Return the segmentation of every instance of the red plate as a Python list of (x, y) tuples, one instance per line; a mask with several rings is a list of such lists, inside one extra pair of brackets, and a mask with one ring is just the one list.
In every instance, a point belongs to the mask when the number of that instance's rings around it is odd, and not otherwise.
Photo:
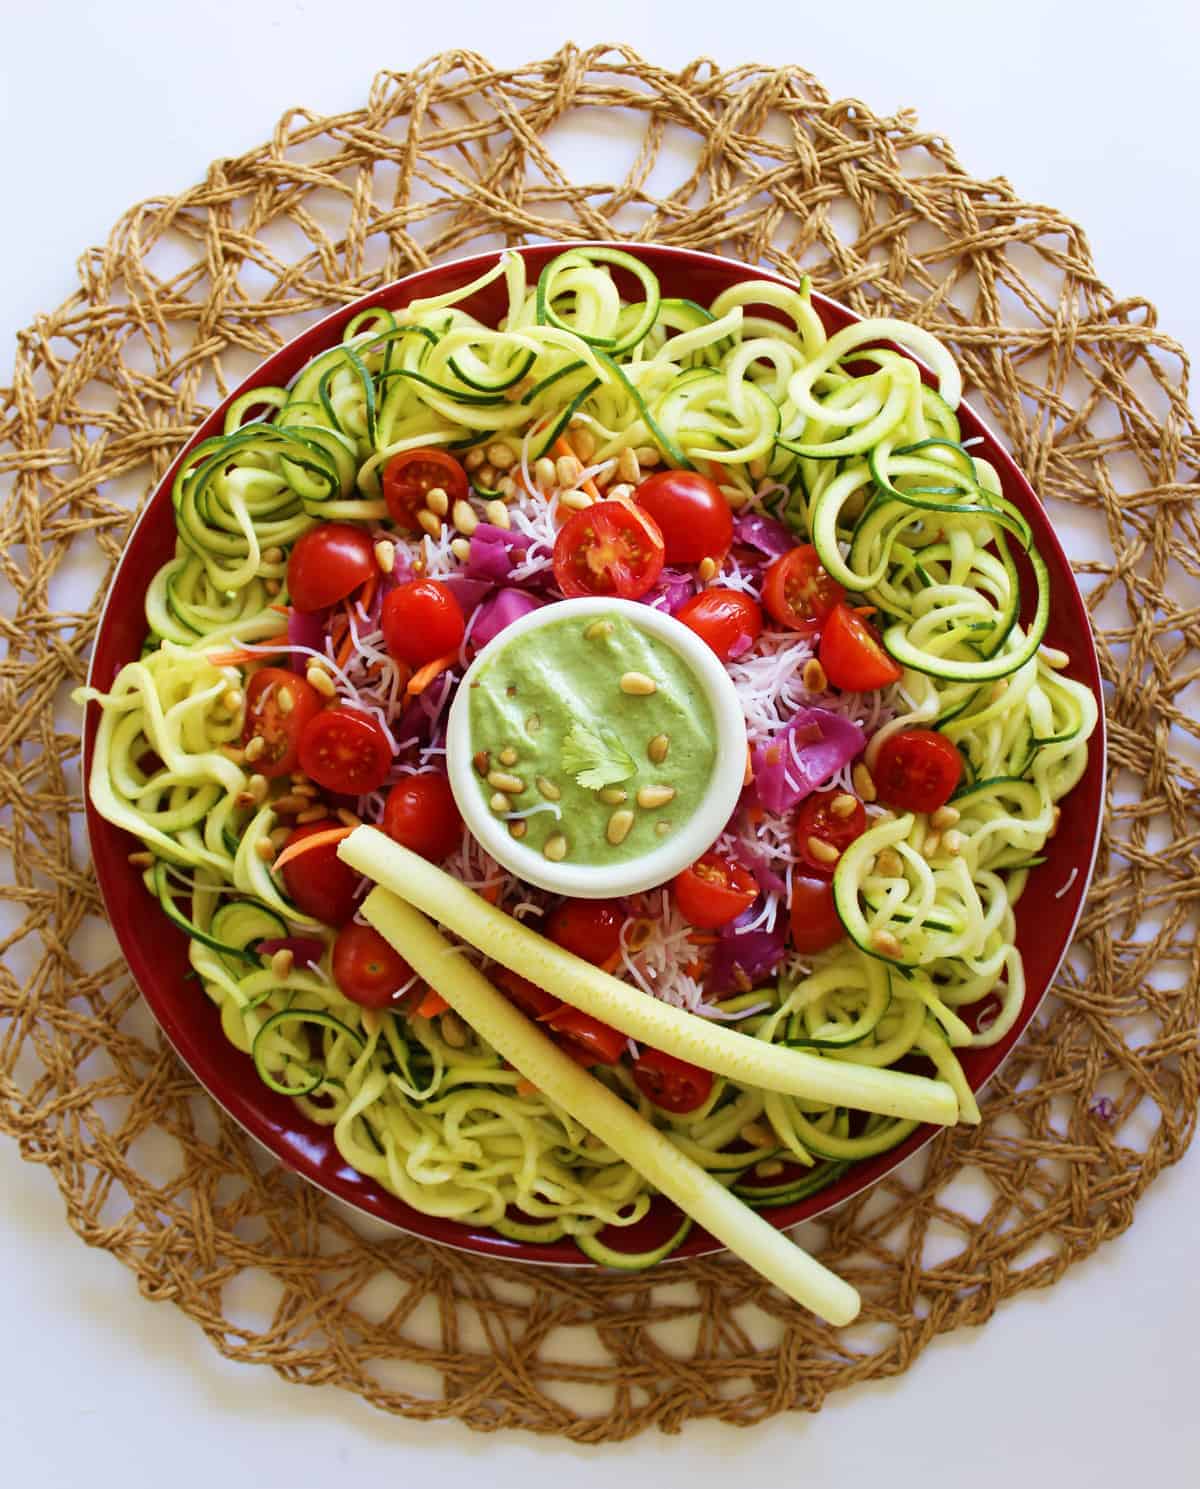
[[(161, 915), (149, 915), (140, 876), (126, 861), (135, 840), (101, 819), (88, 801), (87, 820), (97, 878), (114, 930), (136, 980), (175, 1051), (223, 1108), (290, 1168), (336, 1197), (408, 1232), (459, 1248), (539, 1263), (591, 1266), (568, 1240), (541, 1246), (511, 1241), (491, 1231), (421, 1214), (351, 1168), (336, 1150), (330, 1131), (303, 1118), (289, 1099), (272, 1092), (257, 1079), (252, 1062), (235, 1051), (222, 1034), (217, 1008), (187, 979), (186, 938)], [(346, 323), (369, 306), (399, 309), (417, 297), (440, 295), (479, 276), (497, 257), (489, 252), (421, 271), (335, 311), (273, 355), (213, 412), (178, 455), (132, 532), (102, 613), (90, 674), (91, 684), (106, 689), (122, 665), (138, 656), (145, 631), (143, 600), (149, 579), (174, 552), (175, 528), (170, 490), (183, 456), (202, 440), (221, 432), (226, 406), (253, 386), (287, 384), (312, 357), (339, 342)], [(965, 1051), (960, 1058), (970, 1084), (977, 1092), (1000, 1065), (1034, 1015), (1056, 974), (1078, 922), (1098, 843), (1104, 783), (1105, 739), (1102, 709), (1085, 776), (1063, 803), (1060, 830), (1047, 846), (1047, 862), (1032, 873), (1017, 915), (1017, 943), (1024, 957), (1028, 989), (1023, 1011), (1007, 1037), (992, 1048)], [(979, 438), (981, 452), (998, 469), (1005, 493), (1026, 515), (1050, 572), (1054, 598), (1046, 640), (1071, 655), (1068, 672), (1101, 699), (1099, 671), (1088, 617), (1064, 552), (1036, 496), (1006, 450), (965, 402), (958, 411), (964, 439)], [(626, 244), (615, 245), (640, 257), (658, 277), (664, 294), (706, 303), (729, 286), (756, 278), (787, 282), (765, 271), (694, 250)], [(866, 1189), (930, 1140), (936, 1129), (922, 1127), (895, 1150), (853, 1166), (840, 1180), (807, 1200), (765, 1212), (780, 1229), (814, 1217)], [(665, 1242), (679, 1223), (676, 1210), (660, 1199), (637, 1229), (638, 1249)], [(493, 325), (505, 308), (503, 280), (478, 293), (466, 308)], [(816, 294), (812, 300), (830, 334), (858, 318), (847, 308)], [(564, 245), (546, 244), (522, 248), (531, 280)], [(695, 1229), (675, 1256), (696, 1256), (721, 1249), (708, 1234)], [(99, 713), (92, 705), (85, 721), (84, 762), (88, 770)]]

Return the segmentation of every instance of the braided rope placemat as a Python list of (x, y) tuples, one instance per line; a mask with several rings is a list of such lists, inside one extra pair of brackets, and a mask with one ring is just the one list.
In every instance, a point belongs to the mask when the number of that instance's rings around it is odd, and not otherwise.
[[(1020, 202), (1004, 180), (972, 180), (943, 139), (829, 96), (798, 68), (658, 69), (624, 48), (566, 49), (546, 61), (507, 71), (461, 51), (374, 81), (366, 107), (330, 118), (290, 112), (263, 147), (213, 164), (201, 185), (133, 208), (79, 265), (80, 289), (19, 336), (12, 388), (0, 393), (0, 471), (16, 476), (0, 515), (0, 556), (9, 591), (0, 602), (0, 827), (10, 869), (0, 890), (0, 1127), (56, 1176), (73, 1228), (133, 1268), (145, 1297), (177, 1303), (229, 1358), (269, 1364), (290, 1381), (338, 1384), (395, 1413), (609, 1442), (704, 1415), (746, 1425), (785, 1409), (817, 1408), (831, 1389), (903, 1371), (934, 1335), (986, 1319), (1002, 1299), (1053, 1280), (1131, 1222), (1138, 1197), (1191, 1139), (1197, 1102), (1200, 603), (1195, 475), (1200, 437), (1186, 404), (1187, 361), (1143, 300), (1118, 300), (1098, 279), (1083, 232), (1052, 209)], [(153, 1028), (102, 917), (82, 831), (77, 717), (66, 694), (83, 677), (104, 584), (137, 508), (202, 414), (260, 359), (317, 314), (437, 258), (529, 239), (617, 236), (707, 248), (797, 275), (862, 312), (907, 316), (946, 340), (1054, 517), (1070, 512), (1073, 557), (1096, 624), (1110, 725), (1110, 809), (1096, 878), (1074, 950), (1048, 1006), (988, 1092), (981, 1127), (948, 1132), (873, 1191), (798, 1235), (864, 1291), (864, 1320), (840, 1333), (821, 1326), (726, 1256), (677, 1266), (649, 1278), (527, 1269), (402, 1238), (364, 1239), (335, 1204), (273, 1164), (201, 1093)], [(569, 163), (596, 127), (629, 168), (615, 184), (581, 179)]]

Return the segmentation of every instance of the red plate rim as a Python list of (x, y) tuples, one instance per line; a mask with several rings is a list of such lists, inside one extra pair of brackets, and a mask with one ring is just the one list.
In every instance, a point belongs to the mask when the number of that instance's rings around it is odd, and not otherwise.
[[(334, 1146), (331, 1131), (304, 1118), (289, 1100), (259, 1083), (252, 1063), (225, 1041), (216, 1007), (184, 981), (186, 938), (161, 916), (143, 933), (145, 890), (126, 858), (135, 839), (101, 819), (85, 792), (87, 826), (101, 896), (132, 975), (176, 1054), (223, 1109), (284, 1164), (332, 1196), (399, 1230), (463, 1250), (537, 1264), (593, 1268), (569, 1239), (542, 1245), (513, 1241), (493, 1231), (417, 1212), (348, 1165)], [(1102, 817), (1107, 742), (1099, 666), (1087, 611), (1062, 546), (1034, 491), (999, 438), (964, 399), (957, 410), (965, 439), (979, 439), (1006, 492), (1030, 522), (1056, 594), (1046, 639), (1070, 654), (1067, 674), (1091, 688), (1100, 709), (1085, 774), (1063, 803), (1059, 832), (1047, 845), (1047, 862), (1031, 872), (1017, 924), (1017, 943), (1026, 962), (1027, 993), (1021, 1013), (1008, 1035), (992, 1047), (962, 1052), (962, 1062), (972, 1089), (979, 1093), (1016, 1045), (1055, 980), (1079, 921), (1098, 850)], [(177, 455), (135, 523), (102, 607), (88, 681), (106, 689), (122, 664), (137, 656), (145, 630), (142, 604), (149, 577), (173, 549), (175, 528), (170, 491), (182, 460), (200, 441), (220, 432), (227, 406), (253, 387), (286, 384), (315, 354), (340, 341), (344, 326), (359, 312), (374, 307), (399, 308), (415, 298), (445, 293), (482, 274), (505, 249), (449, 260), (385, 285), (326, 316), (292, 339), (252, 372), (203, 422)], [(711, 253), (671, 246), (598, 242), (528, 244), (517, 249), (534, 275), (548, 259), (570, 247), (614, 247), (643, 260), (669, 292), (705, 303), (730, 285), (754, 278), (795, 288), (787, 277)], [(860, 1194), (930, 1142), (938, 1129), (924, 1125), (895, 1149), (852, 1166), (841, 1178), (808, 1199), (763, 1212), (780, 1230), (817, 1217)], [(641, 1222), (638, 1241), (650, 1247), (674, 1231), (678, 1214), (660, 1198), (658, 1222)], [(814, 292), (813, 303), (830, 333), (861, 318), (847, 307)], [(708, 1255), (724, 1249), (712, 1236), (696, 1228), (669, 1260)], [(99, 709), (89, 705), (83, 731), (84, 781), (90, 770)]]

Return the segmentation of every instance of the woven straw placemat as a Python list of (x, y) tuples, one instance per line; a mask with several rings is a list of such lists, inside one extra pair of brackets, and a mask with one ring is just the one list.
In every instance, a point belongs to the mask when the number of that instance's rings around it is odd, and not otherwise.
[[(395, 1413), (609, 1441), (706, 1415), (745, 1425), (785, 1409), (817, 1408), (831, 1389), (903, 1371), (935, 1334), (984, 1321), (1005, 1297), (1047, 1284), (1131, 1222), (1138, 1197), (1191, 1139), (1197, 1098), (1198, 649), (1197, 427), (1186, 405), (1186, 360), (1143, 300), (1117, 299), (1098, 279), (1083, 232), (1052, 209), (1021, 202), (1006, 181), (970, 178), (943, 139), (828, 94), (798, 68), (659, 69), (623, 48), (565, 49), (550, 59), (508, 71), (461, 51), (374, 81), (365, 107), (330, 118), (290, 112), (263, 147), (212, 164), (202, 184), (127, 211), (105, 245), (83, 256), (77, 293), (19, 335), (12, 388), (0, 394), (0, 471), (16, 475), (0, 519), (7, 657), (0, 666), (0, 827), (7, 852), (0, 992), (0, 1127), (57, 1177), (71, 1226), (133, 1268), (145, 1297), (176, 1303), (228, 1357), (270, 1365), (291, 1381), (340, 1385)], [(865, 1293), (864, 1321), (841, 1334), (820, 1325), (726, 1257), (673, 1267), (653, 1278), (525, 1269), (402, 1238), (365, 1241), (327, 1199), (272, 1164), (203, 1096), (151, 1026), (101, 915), (81, 827), (77, 718), (65, 696), (84, 675), (98, 605), (64, 609), (92, 562), (89, 594), (122, 549), (133, 512), (208, 406), (306, 320), (433, 259), (527, 239), (617, 236), (700, 247), (798, 274), (862, 312), (905, 315), (944, 338), (1055, 517), (1072, 510), (1073, 555), (1097, 628), (1111, 734), (1110, 807), (1095, 885), (1057, 994), (988, 1092), (981, 1127), (948, 1132), (881, 1186), (800, 1235)], [(580, 180), (568, 162), (596, 127), (629, 165), (620, 182)], [(249, 1283), (274, 1292), (274, 1315), (246, 1321)]]

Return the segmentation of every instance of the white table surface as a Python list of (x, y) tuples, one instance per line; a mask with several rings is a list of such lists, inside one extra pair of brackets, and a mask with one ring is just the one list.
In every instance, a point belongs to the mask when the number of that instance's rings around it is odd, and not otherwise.
[[(435, 51), (462, 45), (509, 64), (547, 55), (563, 40), (625, 39), (662, 64), (691, 59), (793, 61), (880, 111), (915, 105), (925, 125), (948, 136), (973, 174), (1006, 174), (1020, 195), (1057, 205), (1085, 224), (1105, 281), (1158, 303), (1162, 322), (1200, 360), (1200, 302), (1195, 293), (1200, 170), (1195, 113), (1200, 27), (1195, 3), (1016, 0), (857, 0), (856, 4), (713, 7), (675, 0), (608, 0), (603, 6), (460, 4), (226, 0), (176, 7), (166, 0), (59, 1), (0, 0), (0, 136), (6, 141), (4, 233), (0, 233), (0, 382), (17, 328), (72, 290), (74, 261), (132, 201), (190, 185), (216, 155), (234, 155), (265, 137), (284, 108), (299, 102), (328, 113), (358, 105), (375, 69), (409, 67)], [(516, 1434), (481, 1438), (456, 1425), (396, 1421), (331, 1388), (298, 1390), (264, 1369), (229, 1365), (178, 1311), (142, 1301), (127, 1270), (74, 1238), (52, 1180), (0, 1141), (4, 1346), (0, 1351), (0, 1425), (5, 1481), (15, 1485), (262, 1486), (345, 1482), (349, 1471), (456, 1486), (545, 1484), (557, 1472), (579, 1487), (687, 1481), (697, 1489), (783, 1473), (812, 1487), (927, 1484), (1108, 1486), (1195, 1482), (1200, 1448), (1200, 1317), (1200, 1151), (1161, 1176), (1140, 1207), (1134, 1227), (1045, 1293), (1010, 1301), (986, 1327), (939, 1341), (899, 1380), (839, 1394), (818, 1417), (783, 1417), (745, 1433), (709, 1423), (596, 1451)]]

